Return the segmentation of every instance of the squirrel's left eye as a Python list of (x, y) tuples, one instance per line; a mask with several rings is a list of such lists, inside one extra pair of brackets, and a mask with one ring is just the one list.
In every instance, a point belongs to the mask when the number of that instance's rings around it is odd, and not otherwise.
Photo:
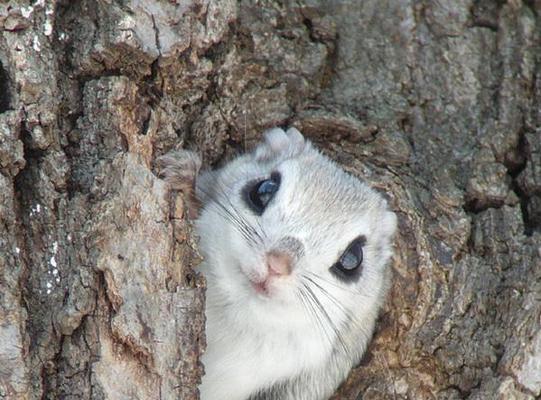
[(343, 280), (349, 280), (360, 275), (363, 258), (363, 251), (362, 247), (366, 241), (364, 236), (361, 236), (351, 242), (335, 264), (330, 269), (334, 275)]
[(255, 182), (256, 183), (250, 183), (245, 189), (245, 198), (246, 202), (251, 209), (259, 215), (262, 215), (268, 204), (272, 199), (280, 187), (281, 177), (279, 173), (275, 172), (271, 174), (270, 178)]

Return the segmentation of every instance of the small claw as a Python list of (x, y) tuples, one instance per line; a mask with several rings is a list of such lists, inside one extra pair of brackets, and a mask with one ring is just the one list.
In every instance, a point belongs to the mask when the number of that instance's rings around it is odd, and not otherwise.
[(183, 193), (187, 206), (190, 217), (194, 218), (198, 215), (199, 203), (195, 195), (195, 186), (196, 178), (201, 167), (201, 159), (196, 153), (185, 150), (172, 151), (158, 158), (156, 162), (159, 169), (158, 176), (166, 181), (171, 189)]

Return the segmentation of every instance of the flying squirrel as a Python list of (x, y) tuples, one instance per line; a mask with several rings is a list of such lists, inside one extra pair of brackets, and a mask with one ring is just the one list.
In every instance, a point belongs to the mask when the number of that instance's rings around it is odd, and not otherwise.
[(202, 357), (205, 371), (200, 388), (201, 400), (327, 400), (345, 379), (352, 368), (358, 364), (371, 338), (379, 310), (385, 298), (390, 276), (388, 265), (393, 252), (392, 242), (397, 222), (384, 197), (356, 177), (344, 171), (333, 161), (319, 152), (297, 129), (275, 128), (265, 132), (263, 141), (251, 152), (238, 157), (219, 169), (198, 173), (202, 162), (194, 153), (184, 150), (169, 153), (160, 159), (162, 175), (172, 188), (186, 192), (190, 204), (198, 202), (200, 209), (194, 224), (204, 260), (199, 269), (207, 280), (206, 311), (207, 350)]

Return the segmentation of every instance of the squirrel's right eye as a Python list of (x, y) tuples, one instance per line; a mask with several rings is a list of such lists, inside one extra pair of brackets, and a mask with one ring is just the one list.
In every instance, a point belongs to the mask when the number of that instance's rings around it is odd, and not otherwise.
[(258, 181), (254, 183), (250, 183), (245, 189), (246, 196), (245, 197), (247, 203), (250, 208), (259, 215), (262, 215), (269, 202), (270, 202), (278, 190), (281, 182), (281, 178), (280, 173), (274, 172), (269, 179)]

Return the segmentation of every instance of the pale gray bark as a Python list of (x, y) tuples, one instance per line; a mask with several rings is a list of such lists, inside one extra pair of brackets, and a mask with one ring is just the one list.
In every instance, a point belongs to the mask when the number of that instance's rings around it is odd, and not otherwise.
[(502, 0), (419, 1), (407, 0), (308, 0), (304, 1), (208, 0), (172, 1), (160, 0), (15, 0), (0, 4), (0, 370), (0, 399), (65, 399), (195, 399), (197, 382), (202, 370), (197, 358), (204, 348), (204, 282), (190, 268), (198, 263), (197, 247), (180, 198), (169, 192), (153, 172), (154, 159), (175, 146), (201, 151), (206, 166), (220, 162), (257, 141), (264, 127), (294, 124), (334, 158), (387, 193), (400, 220), (392, 290), (366, 358), (340, 390), (337, 399), (541, 399), (541, 5), (540, 1)]

